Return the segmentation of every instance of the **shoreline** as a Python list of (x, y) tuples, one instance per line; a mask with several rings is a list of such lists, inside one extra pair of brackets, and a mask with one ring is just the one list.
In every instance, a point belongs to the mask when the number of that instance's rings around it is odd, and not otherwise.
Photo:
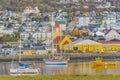
[[(94, 53), (85, 53), (81, 54), (71, 53), (73, 54), (67, 53), (69, 54), (63, 54), (63, 56), (68, 57), (70, 57), (70, 61), (68, 62), (77, 62), (77, 61), (81, 62), (92, 61), (96, 59), (97, 58), (101, 58), (105, 61), (112, 61), (110, 60), (115, 61), (120, 61), (120, 54), (118, 53), (103, 53), (105, 54), (101, 53), (100, 54)], [(46, 58), (50, 57), (52, 55), (33, 55), (29, 56), (24, 56), (20, 59), (23, 61), (36, 61), (43, 62), (43, 59)], [(13, 56), (0, 56), (0, 62), (11, 62), (13, 60)], [(15, 56), (14, 61), (18, 61), (19, 59), (19, 57), (17, 56)], [(61, 56), (59, 55), (57, 54), (57, 56)]]
[(78, 75), (80, 74), (76, 75), (71, 75), (67, 74), (69, 75), (48, 75), (46, 76), (42, 75), (28, 76), (0, 76), (0, 80), (120, 80), (120, 75), (110, 75), (112, 74), (105, 75)]

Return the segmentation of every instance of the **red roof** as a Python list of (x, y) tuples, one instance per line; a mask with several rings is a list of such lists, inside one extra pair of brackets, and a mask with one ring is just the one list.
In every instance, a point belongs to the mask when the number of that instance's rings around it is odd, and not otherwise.
[(120, 41), (100, 41), (100, 43), (105, 44), (120, 44)]
[(60, 28), (59, 22), (57, 21), (55, 21), (54, 29), (55, 28)]
[(57, 36), (53, 41), (54, 44), (56, 44), (63, 40), (65, 36)]

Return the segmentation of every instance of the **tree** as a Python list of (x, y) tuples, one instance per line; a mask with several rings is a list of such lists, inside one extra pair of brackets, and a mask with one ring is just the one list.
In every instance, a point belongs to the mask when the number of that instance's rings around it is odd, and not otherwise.
[(78, 36), (79, 34), (79, 30), (76, 28), (74, 28), (70, 33), (70, 35), (74, 36)]

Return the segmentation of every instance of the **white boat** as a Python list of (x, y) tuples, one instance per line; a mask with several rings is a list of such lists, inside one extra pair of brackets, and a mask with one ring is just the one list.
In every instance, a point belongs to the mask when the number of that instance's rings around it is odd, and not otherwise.
[(24, 64), (20, 62), (19, 63), (18, 68), (11, 67), (10, 70), (10, 75), (16, 75), (14, 76), (21, 75), (35, 75), (39, 74), (39, 70), (40, 69), (29, 67), (33, 65), (29, 64)]
[(19, 50), (20, 48), (19, 53), (19, 57), (18, 66), (16, 67), (13, 66), (14, 58), (14, 56), (11, 64), (10, 73), (9, 71), (10, 75), (18, 76), (16, 75), (38, 75), (40, 71), (39, 68), (33, 68), (35, 67), (31, 64), (27, 64), (22, 62), (21, 59), (21, 55), (22, 57), (21, 52), (21, 34), (20, 37), (20, 43)]
[[(54, 57), (53, 58), (43, 59), (43, 60), (46, 65), (67, 65), (69, 59), (65, 58), (61, 57), (63, 56), (59, 57), (53, 55)], [(51, 41), (52, 45), (52, 54), (54, 54), (54, 50), (53, 52), (54, 48), (54, 44), (53, 41), (54, 35), (53, 34), (54, 32), (53, 29), (54, 31), (53, 27), (52, 28), (52, 37), (51, 35), (52, 39), (52, 43)], [(52, 26), (53, 26), (57, 19), (61, 17), (62, 15), (63, 14), (59, 14), (52, 22)], [(52, 16), (53, 18), (53, 13)]]
[(51, 58), (47, 59), (43, 59), (44, 63), (47, 65), (67, 65), (68, 61), (68, 59), (58, 58)]
[(21, 75), (35, 75), (39, 74), (38, 70), (36, 69), (32, 69), (26, 68), (28, 69), (24, 68), (14, 68), (12, 69), (11, 67), (10, 71), (10, 75), (16, 76)]

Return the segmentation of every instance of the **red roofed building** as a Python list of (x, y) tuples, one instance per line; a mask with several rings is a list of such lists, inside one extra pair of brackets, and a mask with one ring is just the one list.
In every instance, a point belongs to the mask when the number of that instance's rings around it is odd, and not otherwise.
[(57, 50), (57, 52), (60, 52), (60, 49), (63, 49), (65, 44), (67, 44), (73, 41), (67, 36), (57, 36), (53, 41), (53, 43)]
[(100, 43), (102, 43), (105, 51), (116, 51), (120, 50), (120, 41), (100, 41)]
[(100, 43), (105, 44), (120, 44), (120, 41), (100, 41)]

